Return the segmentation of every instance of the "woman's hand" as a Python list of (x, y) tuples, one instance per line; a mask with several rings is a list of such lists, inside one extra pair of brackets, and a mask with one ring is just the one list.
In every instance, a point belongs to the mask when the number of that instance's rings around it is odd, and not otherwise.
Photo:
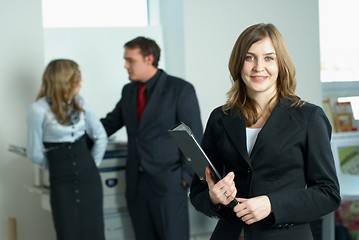
[(242, 221), (249, 225), (250, 224), (257, 222), (263, 219), (268, 216), (271, 212), (271, 204), (269, 199), (267, 196), (263, 195), (264, 196), (260, 196), (248, 199), (240, 198), (236, 198), (239, 204), (236, 205), (233, 209), (233, 210), (238, 218), (241, 218)]
[(212, 174), (211, 168), (208, 165), (206, 168), (206, 180), (208, 184), (210, 200), (213, 205), (214, 206), (218, 206), (218, 204), (226, 205), (230, 203), (235, 197), (237, 192), (234, 181), (234, 173), (232, 172), (228, 173), (224, 178), (217, 182), (216, 181)]

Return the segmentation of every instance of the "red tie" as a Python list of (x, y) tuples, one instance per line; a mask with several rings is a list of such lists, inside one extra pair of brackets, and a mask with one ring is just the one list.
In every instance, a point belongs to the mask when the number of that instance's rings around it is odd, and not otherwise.
[(140, 84), (138, 90), (138, 95), (137, 110), (138, 122), (140, 122), (142, 115), (144, 109), (146, 104), (146, 95), (145, 90), (146, 92), (146, 86), (144, 84)]

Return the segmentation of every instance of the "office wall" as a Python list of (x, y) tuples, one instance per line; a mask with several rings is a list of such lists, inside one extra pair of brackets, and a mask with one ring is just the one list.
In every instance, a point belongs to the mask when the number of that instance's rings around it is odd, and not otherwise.
[[(83, 81), (82, 85), (81, 94), (87, 99), (99, 118), (104, 116), (113, 109), (121, 97), (122, 87), (129, 82), (127, 72), (124, 68), (123, 49), (123, 45), (129, 40), (141, 35), (156, 39), (164, 54), (165, 50), (163, 46), (162, 28), (158, 27), (129, 27), (125, 28), (66, 28), (44, 29), (44, 36), (45, 62), (58, 58), (69, 58), (74, 60), (79, 63), (81, 69)], [(125, 128), (123, 128), (110, 138), (120, 141), (127, 141), (127, 134)], [(165, 56), (163, 53), (159, 66), (161, 68), (165, 68)]]
[(183, 15), (184, 7), (184, 0), (159, 0), (159, 11), (161, 26), (163, 30), (163, 34), (164, 42), (163, 46), (165, 49), (164, 55), (166, 59), (166, 70), (173, 75), (183, 78), (185, 77), (186, 70), (185, 67), (185, 57), (184, 34), (184, 13)]
[(275, 24), (283, 34), (296, 67), (298, 84), (297, 92), (300, 97), (321, 105), (320, 63), (319, 54), (319, 24), (318, 1), (308, 0), (299, 1), (295, 0), (276, 0), (272, 1), (262, 0), (251, 1), (241, 0), (227, 0), (223, 1), (211, 0), (184, 0), (184, 23), (185, 59), (186, 78), (195, 83), (202, 109), (202, 118), (206, 120), (211, 110), (225, 102), (227, 92), (231, 86), (230, 77), (227, 66), (230, 53), (237, 38), (244, 29), (250, 25), (262, 22)]
[(0, 9), (0, 29), (1, 33), (0, 44), (0, 107), (1, 111), (0, 140), (0, 239), (7, 240), (8, 225), (8, 218), (13, 217), (17, 219), (18, 240), (51, 240), (51, 234), (53, 230), (50, 214), (40, 209), (40, 199), (39, 195), (29, 192), (24, 185), (31, 185), (33, 181), (33, 165), (26, 159), (8, 151), (9, 144), (25, 145), (26, 128), (25, 117), (28, 106), (37, 93), (43, 68), (43, 45), (41, 15), (41, 0), (1, 0)]
[[(304, 99), (321, 105), (321, 94), (319, 48), (319, 23), (318, 2), (310, 0), (301, 1), (289, 0), (278, 0), (270, 3), (264, 0), (254, 2), (241, 0), (226, 0), (226, 4), (216, 0), (203, 1), (175, 0), (170, 4), (164, 0), (160, 0), (160, 20), (164, 23), (162, 27), (118, 29), (114, 28), (98, 29), (94, 28), (80, 29), (45, 29), (45, 58), (46, 62), (55, 57), (71, 57), (79, 62), (82, 68), (84, 76), (84, 86), (82, 92), (89, 99), (99, 116), (103, 116), (108, 111), (113, 108), (120, 95), (121, 87), (127, 83), (127, 74), (123, 67), (123, 43), (137, 35), (144, 35), (156, 39), (163, 50), (160, 63), (160, 67), (172, 74), (182, 77), (195, 85), (200, 104), (203, 124), (205, 124), (211, 110), (226, 101), (226, 94), (231, 85), (227, 64), (234, 43), (240, 33), (249, 25), (260, 22), (270, 22), (275, 24), (281, 31), (286, 41), (296, 67), (298, 84), (297, 93)], [(126, 140), (125, 130), (121, 130), (117, 135), (117, 139)], [(306, 18), (302, 17), (302, 12), (306, 12)], [(97, 101), (101, 95), (101, 101)]]

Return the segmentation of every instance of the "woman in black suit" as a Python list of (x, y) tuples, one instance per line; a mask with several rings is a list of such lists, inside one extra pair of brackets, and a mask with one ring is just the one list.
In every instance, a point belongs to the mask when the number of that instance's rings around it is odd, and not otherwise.
[[(225, 178), (217, 182), (211, 175), (211, 170), (206, 168), (206, 182), (202, 182), (199, 178), (195, 177), (191, 188), (190, 199), (195, 208), (208, 216), (220, 218), (210, 239), (283, 240), (313, 240), (309, 222), (335, 210), (340, 204), (339, 186), (330, 145), (331, 125), (320, 107), (301, 100), (295, 93), (296, 84), (295, 69), (283, 39), (277, 28), (271, 24), (257, 24), (247, 28), (238, 38), (232, 51), (229, 62), (229, 68), (233, 81), (233, 85), (229, 92), (226, 104), (213, 110), (207, 123), (202, 143), (202, 148)], [(239, 203), (233, 207), (228, 204), (234, 199)]]

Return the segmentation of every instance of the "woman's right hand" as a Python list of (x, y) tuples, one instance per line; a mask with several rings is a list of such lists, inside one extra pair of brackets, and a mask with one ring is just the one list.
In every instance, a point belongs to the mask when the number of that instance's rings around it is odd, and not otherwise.
[(227, 205), (235, 198), (237, 191), (234, 180), (234, 173), (232, 172), (229, 173), (223, 178), (219, 181), (217, 183), (215, 179), (212, 175), (212, 171), (211, 169), (208, 165), (205, 172), (206, 176), (206, 180), (208, 184), (210, 201), (214, 207), (218, 206), (219, 204), (226, 205)]

